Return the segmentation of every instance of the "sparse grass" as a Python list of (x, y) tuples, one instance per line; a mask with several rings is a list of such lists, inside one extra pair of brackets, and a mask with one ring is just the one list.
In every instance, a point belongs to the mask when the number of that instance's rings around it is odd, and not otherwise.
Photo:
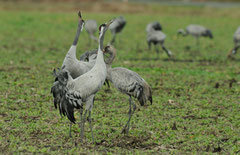
[[(71, 154), (88, 153), (109, 153), (118, 154), (133, 153), (137, 154), (167, 152), (172, 154), (189, 152), (193, 153), (216, 152), (235, 154), (240, 152), (240, 112), (240, 89), (239, 84), (240, 78), (239, 55), (233, 60), (227, 60), (226, 55), (233, 45), (232, 36), (235, 30), (239, 25), (239, 19), (236, 15), (236, 10), (232, 12), (219, 9), (208, 16), (187, 14), (185, 7), (177, 7), (176, 14), (186, 11), (184, 16), (176, 15), (172, 12), (174, 8), (165, 6), (166, 13), (157, 15), (143, 13), (133, 14), (124, 14), (128, 22), (122, 34), (118, 36), (116, 45), (117, 51), (117, 58), (113, 65), (126, 67), (139, 73), (151, 86), (153, 90), (153, 104), (142, 107), (138, 106), (137, 110), (132, 119), (130, 133), (126, 136), (120, 134), (122, 127), (127, 122), (128, 100), (127, 96), (121, 94), (113, 87), (109, 90), (105, 87), (97, 94), (93, 114), (94, 133), (97, 145), (90, 144), (91, 140), (88, 123), (86, 127), (86, 139), (85, 143), (80, 143), (80, 130), (77, 124), (73, 128), (73, 138), (68, 138), (68, 119), (60, 117), (58, 111), (53, 106), (50, 88), (53, 82), (52, 69), (61, 66), (63, 59), (71, 44), (74, 37), (77, 25), (77, 12), (63, 12), (17, 11), (0, 10), (0, 50), (1, 54), (0, 69), (0, 141), (0, 150), (2, 154), (23, 153), (49, 153), (60, 154), (67, 153)], [(156, 55), (154, 51), (147, 51), (145, 27), (148, 22), (156, 20), (160, 21), (167, 36), (166, 45), (175, 55), (175, 60), (168, 60), (166, 54), (162, 53), (159, 60), (155, 59)], [(190, 23), (200, 23), (213, 30), (214, 40), (201, 39), (200, 53), (195, 46), (195, 40), (191, 37), (177, 39), (176, 32), (178, 28), (183, 28)], [(96, 19), (99, 25), (120, 14), (111, 13), (89, 13), (83, 12), (83, 19)], [(96, 47), (98, 45), (87, 46), (87, 32), (82, 32), (78, 46), (78, 56), (85, 51)], [(108, 31), (105, 41), (106, 43), (111, 39)], [(155, 4), (154, 8), (164, 8)], [(201, 8), (195, 8), (196, 13)], [(226, 16), (217, 16), (224, 13)], [(185, 48), (191, 46), (190, 50)], [(79, 114), (76, 114), (78, 120)]]

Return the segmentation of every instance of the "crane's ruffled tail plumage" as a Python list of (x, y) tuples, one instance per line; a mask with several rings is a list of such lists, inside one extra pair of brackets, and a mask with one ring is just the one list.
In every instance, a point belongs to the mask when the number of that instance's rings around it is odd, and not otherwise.
[(68, 78), (69, 75), (67, 70), (64, 70), (64, 66), (61, 70), (60, 68), (58, 72), (54, 69), (53, 73), (56, 78), (54, 83), (51, 89), (51, 93), (53, 94), (54, 100), (54, 104), (55, 108), (58, 108), (59, 110), (60, 115), (66, 116), (66, 114), (68, 118), (73, 124), (76, 121), (74, 115), (74, 108), (78, 109), (81, 108), (81, 97), (78, 92), (77, 94), (76, 92), (72, 94), (68, 92), (67, 86)]
[(150, 101), (151, 105), (152, 103), (152, 91), (150, 87), (147, 83), (144, 83), (144, 84), (141, 90), (140, 89), (140, 93), (137, 98), (141, 106), (145, 105), (147, 102), (148, 101)]

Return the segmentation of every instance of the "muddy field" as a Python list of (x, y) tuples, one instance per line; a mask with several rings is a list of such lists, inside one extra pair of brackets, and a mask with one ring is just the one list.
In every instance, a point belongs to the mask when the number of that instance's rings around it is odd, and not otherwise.
[[(105, 153), (119, 154), (132, 153), (138, 154), (147, 153), (156, 153), (163, 152), (175, 154), (192, 153), (210, 153), (237, 154), (240, 150), (240, 100), (240, 61), (239, 53), (232, 59), (227, 59), (227, 54), (233, 47), (233, 34), (239, 25), (239, 8), (228, 9), (197, 7), (183, 7), (154, 5), (130, 4), (112, 3), (108, 4), (88, 3), (58, 3), (54, 5), (50, 3), (16, 3), (0, 3), (0, 51), (1, 55), (0, 68), (0, 150), (1, 154), (38, 153), (56, 154)], [(125, 16), (127, 24), (124, 30), (117, 38), (115, 46), (117, 50), (117, 56), (112, 67), (122, 66), (130, 69), (141, 75), (153, 89), (153, 105), (148, 104), (142, 107), (134, 100), (137, 104), (137, 109), (132, 120), (129, 135), (122, 135), (121, 130), (128, 118), (128, 96), (119, 93), (112, 85), (109, 90), (105, 85), (97, 95), (93, 112), (93, 127), (96, 144), (91, 144), (91, 136), (88, 122), (85, 127), (86, 138), (82, 144), (80, 140), (80, 129), (77, 124), (73, 126), (72, 138), (68, 138), (68, 130), (69, 120), (60, 117), (58, 110), (54, 108), (53, 101), (50, 91), (54, 78), (52, 74), (53, 68), (60, 67), (67, 52), (74, 38), (78, 19), (77, 10), (82, 10), (83, 19), (96, 19), (99, 25), (119, 15)], [(149, 51), (147, 47), (145, 27), (150, 21), (160, 21), (167, 36), (165, 44), (174, 54), (174, 58), (170, 59), (162, 50), (159, 60), (154, 50)], [(202, 24), (211, 29), (214, 36), (213, 40), (201, 37), (199, 50), (196, 46), (196, 40), (191, 37), (177, 37), (176, 33), (179, 28), (184, 28), (191, 23)], [(97, 48), (97, 44), (88, 45), (87, 34), (84, 29), (80, 37), (77, 52), (78, 57), (86, 50)], [(110, 41), (111, 35), (108, 31), (105, 38), (105, 45)], [(77, 122), (79, 122), (79, 115), (76, 111)]]

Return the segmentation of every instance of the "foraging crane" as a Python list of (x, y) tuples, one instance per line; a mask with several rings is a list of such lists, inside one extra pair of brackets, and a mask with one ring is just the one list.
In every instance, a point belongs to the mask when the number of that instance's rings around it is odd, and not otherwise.
[(157, 53), (157, 54), (159, 58), (159, 50), (157, 46), (159, 44), (161, 45), (162, 49), (166, 52), (169, 57), (173, 56), (172, 55), (172, 52), (169, 50), (164, 46), (164, 42), (166, 38), (166, 36), (162, 31), (156, 30), (155, 31), (154, 27), (150, 27), (148, 24), (146, 29), (147, 33), (147, 41), (149, 50), (151, 50), (151, 45), (152, 43), (155, 47), (155, 49)]
[[(84, 125), (86, 120), (86, 116), (88, 112), (88, 119), (90, 126), (92, 137), (93, 143), (94, 141), (91, 120), (91, 111), (93, 107), (94, 99), (95, 96), (102, 86), (105, 80), (107, 75), (107, 71), (103, 56), (103, 42), (105, 33), (112, 22), (113, 21), (103, 24), (99, 27), (100, 32), (99, 37), (99, 43), (98, 52), (95, 64), (92, 69), (88, 72), (74, 79), (73, 78), (68, 70), (65, 69), (65, 66), (61, 67), (63, 68), (57, 72), (54, 69), (54, 74), (59, 81), (61, 86), (60, 93), (61, 98), (58, 103), (59, 109), (61, 115), (67, 115), (68, 119), (73, 123), (76, 121), (74, 115), (74, 109), (80, 109), (81, 115), (81, 139), (83, 139), (84, 131)], [(83, 107), (83, 103), (86, 103), (84, 116), (82, 120)], [(71, 133), (71, 127), (70, 130)]]
[(105, 61), (107, 65), (107, 80), (108, 80), (113, 84), (115, 88), (117, 88), (120, 92), (129, 96), (129, 117), (127, 122), (122, 131), (122, 133), (128, 133), (130, 124), (131, 117), (133, 116), (135, 109), (136, 111), (136, 106), (132, 100), (132, 97), (137, 98), (141, 106), (145, 105), (149, 99), (152, 105), (152, 92), (150, 87), (146, 81), (140, 76), (135, 72), (132, 71), (126, 68), (120, 67), (118, 67), (112, 68), (111, 65), (115, 57), (116, 53), (116, 51), (112, 45), (105, 47), (105, 53), (110, 53), (110, 57), (106, 60)]
[(109, 28), (112, 34), (112, 38), (110, 42), (110, 44), (113, 44), (115, 42), (116, 34), (121, 32), (125, 26), (126, 25), (126, 21), (124, 17), (123, 16), (119, 16), (121, 17), (116, 18), (113, 23), (109, 26)]
[(234, 34), (233, 39), (234, 43), (234, 47), (230, 52), (228, 56), (229, 57), (231, 57), (237, 53), (237, 51), (240, 47), (240, 26), (239, 26)]
[(146, 31), (147, 33), (151, 31), (151, 29), (154, 29), (156, 31), (162, 31), (163, 30), (161, 25), (158, 21), (154, 21), (156, 22), (149, 23), (146, 28)]
[(185, 37), (186, 36), (190, 34), (191, 35), (196, 38), (196, 43), (199, 48), (199, 39), (201, 36), (204, 37), (209, 37), (211, 40), (213, 37), (211, 30), (208, 29), (203, 26), (195, 24), (190, 24), (190, 25), (186, 27), (186, 31), (183, 29), (179, 29), (177, 34), (178, 36), (181, 35)]
[(97, 30), (97, 22), (94, 20), (87, 20), (85, 23), (85, 28), (87, 32), (89, 35), (89, 44), (91, 44), (91, 40), (93, 40), (97, 42), (98, 42), (97, 36), (96, 38), (94, 35), (94, 34)]

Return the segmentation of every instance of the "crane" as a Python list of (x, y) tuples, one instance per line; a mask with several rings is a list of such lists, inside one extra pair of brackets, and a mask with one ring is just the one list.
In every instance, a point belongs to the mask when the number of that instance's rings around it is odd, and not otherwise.
[(94, 20), (87, 20), (85, 23), (85, 28), (87, 32), (89, 35), (89, 44), (91, 44), (91, 40), (93, 40), (97, 42), (98, 42), (97, 36), (96, 38), (94, 35), (94, 34), (97, 30), (98, 26), (97, 28), (97, 22)]
[[(59, 82), (61, 87), (60, 92), (60, 96), (61, 98), (57, 104), (61, 115), (65, 116), (66, 115), (69, 120), (73, 123), (76, 121), (74, 115), (74, 109), (80, 109), (81, 115), (81, 139), (83, 139), (84, 133), (84, 125), (86, 120), (86, 116), (88, 112), (88, 119), (90, 126), (92, 137), (92, 141), (94, 142), (91, 120), (91, 111), (93, 107), (94, 99), (95, 96), (102, 86), (107, 76), (107, 72), (106, 65), (103, 58), (103, 42), (105, 33), (112, 21), (107, 22), (109, 23), (103, 24), (99, 27), (100, 32), (99, 37), (99, 41), (98, 52), (95, 64), (92, 69), (88, 72), (74, 79), (73, 78), (68, 70), (66, 70), (64, 65), (58, 72), (55, 69), (53, 72)], [(82, 119), (83, 109), (83, 103), (86, 103), (84, 115)], [(70, 132), (71, 134), (71, 127)]]
[(121, 32), (125, 26), (126, 25), (126, 21), (124, 17), (122, 16), (118, 16), (120, 17), (115, 18), (114, 22), (109, 26), (109, 28), (112, 34), (112, 38), (110, 42), (110, 44), (113, 44), (115, 42), (116, 34)]
[(145, 80), (139, 75), (137, 73), (130, 70), (126, 68), (120, 67), (118, 67), (112, 68), (111, 65), (115, 57), (116, 53), (116, 51), (112, 45), (105, 47), (105, 53), (109, 53), (110, 57), (106, 60), (105, 61), (107, 65), (107, 80), (108, 80), (113, 84), (115, 88), (117, 88), (120, 92), (129, 96), (129, 117), (127, 122), (122, 131), (122, 133), (127, 134), (128, 134), (129, 130), (130, 123), (131, 117), (133, 116), (135, 109), (136, 111), (136, 106), (134, 102), (132, 101), (132, 97), (137, 98), (141, 106), (145, 105), (149, 99), (152, 105), (152, 92), (151, 88)]
[(231, 58), (234, 54), (235, 55), (240, 47), (240, 25), (235, 32), (233, 38), (234, 43), (234, 47), (230, 52), (228, 56), (229, 57)]
[(199, 38), (202, 37), (209, 37), (211, 40), (213, 37), (211, 30), (208, 29), (203, 26), (195, 24), (191, 24), (187, 26), (186, 29), (187, 30), (181, 29), (179, 29), (177, 34), (178, 36), (181, 35), (185, 37), (186, 36), (190, 34), (191, 35), (195, 38), (196, 38), (196, 42), (198, 49), (199, 47)]
[[(166, 52), (169, 57), (173, 56), (172, 55), (172, 52), (169, 50), (164, 46), (164, 42), (166, 38), (166, 36), (160, 29), (159, 31), (160, 27), (162, 29), (160, 24), (156, 22), (148, 24), (146, 28), (147, 34), (147, 41), (149, 50), (151, 50), (151, 45), (153, 44), (155, 47), (155, 49), (157, 53), (157, 54), (159, 58), (159, 50), (157, 46), (158, 45), (160, 45), (165, 52)], [(155, 24), (155, 28), (154, 26)]]

